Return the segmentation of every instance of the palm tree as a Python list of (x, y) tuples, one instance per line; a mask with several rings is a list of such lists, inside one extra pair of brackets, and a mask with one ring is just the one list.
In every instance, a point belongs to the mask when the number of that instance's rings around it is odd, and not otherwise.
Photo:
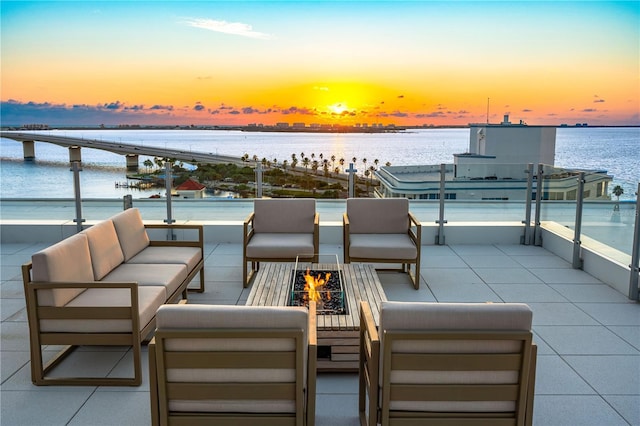
[(388, 160), (385, 164), (386, 168), (387, 167), (391, 166), (391, 162), (388, 162)]
[(624, 193), (624, 189), (619, 185), (617, 185), (613, 188), (612, 192), (617, 198), (617, 202), (614, 206), (614, 211), (618, 211), (619, 209), (619, 200), (620, 196)]
[(305, 175), (308, 171), (308, 168), (310, 164), (310, 159), (307, 157), (303, 157), (302, 164), (305, 168)]
[(344, 172), (344, 166), (345, 160), (344, 158), (340, 158), (339, 161), (339, 163), (341, 167), (342, 172)]
[(336, 157), (335, 155), (331, 155), (331, 162), (332, 168), (335, 168), (335, 163)]
[(363, 168), (366, 172), (367, 168), (366, 166), (367, 160), (366, 158), (365, 158), (362, 159), (363, 164)]
[(314, 174), (318, 175), (317, 174), (317, 171), (319, 167), (319, 162), (316, 160), (315, 159), (312, 163), (312, 170), (314, 170)]
[(286, 160), (283, 160), (282, 165), (281, 165), (284, 172), (284, 182), (286, 185), (286, 178), (287, 174), (286, 172), (288, 165), (288, 160), (284, 159)]
[(143, 163), (143, 164), (147, 169), (147, 174), (153, 166), (154, 162), (149, 159), (146, 159)]

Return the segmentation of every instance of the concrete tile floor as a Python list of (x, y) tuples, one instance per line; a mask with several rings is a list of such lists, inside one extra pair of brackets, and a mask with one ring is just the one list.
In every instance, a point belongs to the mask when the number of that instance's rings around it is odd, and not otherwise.
[[(540, 247), (499, 245), (423, 246), (422, 284), (419, 290), (414, 290), (405, 275), (393, 272), (379, 272), (379, 276), (389, 300), (483, 302), (526, 302), (534, 311), (534, 332), (539, 348), (534, 417), (534, 424), (566, 426), (640, 425), (640, 306), (583, 271), (571, 269), (568, 263)], [(139, 387), (36, 387), (30, 382), (27, 326), (21, 279), (20, 265), (45, 244), (5, 244), (0, 247), (1, 284), (0, 289), (1, 344), (0, 425), (149, 425), (150, 421), (146, 347), (143, 358), (143, 384)], [(241, 246), (237, 244), (220, 244), (206, 246), (206, 293), (190, 295), (190, 303), (244, 304), (250, 291), (241, 286)], [(357, 374), (319, 374), (317, 393), (317, 426), (353, 426), (359, 425), (357, 415)], [(131, 351), (127, 348), (81, 348), (63, 368), (120, 376), (131, 372)], [(341, 246), (323, 245), (320, 253), (342, 253)]]

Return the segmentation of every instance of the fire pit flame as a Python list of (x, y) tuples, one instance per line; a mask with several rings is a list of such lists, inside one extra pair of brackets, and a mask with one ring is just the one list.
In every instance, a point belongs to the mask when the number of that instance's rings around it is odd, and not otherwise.
[[(311, 275), (310, 270), (311, 269), (307, 269), (304, 278), (306, 283), (304, 289), (307, 293), (307, 300), (315, 301), (317, 304), (322, 305), (322, 300), (320, 292), (320, 288), (326, 284), (329, 280), (331, 276), (331, 272), (326, 272), (324, 279), (320, 273), (315, 277)], [(329, 301), (331, 298), (331, 292), (326, 290), (326, 295)]]

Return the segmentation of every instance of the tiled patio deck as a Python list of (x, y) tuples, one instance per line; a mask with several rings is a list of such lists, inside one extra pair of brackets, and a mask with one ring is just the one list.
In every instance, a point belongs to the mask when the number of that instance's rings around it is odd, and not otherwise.
[[(534, 418), (534, 425), (584, 426), (640, 425), (640, 305), (584, 272), (572, 269), (570, 264), (539, 247), (512, 245), (423, 246), (422, 281), (420, 290), (414, 291), (405, 275), (393, 272), (378, 273), (389, 300), (456, 302), (526, 302), (534, 310), (534, 330), (539, 349)], [(143, 386), (133, 388), (91, 387), (35, 387), (30, 382), (27, 326), (20, 272), (20, 265), (45, 244), (2, 244), (1, 249), (1, 346), (0, 425), (149, 425), (150, 421), (147, 363), (144, 358)], [(244, 304), (250, 290), (241, 286), (241, 244), (211, 244), (206, 246), (206, 293), (190, 295), (190, 303)], [(317, 395), (317, 425), (357, 426), (357, 374), (319, 374)], [(109, 350), (76, 352), (74, 369), (103, 372), (112, 375), (129, 374), (131, 351)], [(342, 253), (340, 246), (321, 245), (321, 253)]]

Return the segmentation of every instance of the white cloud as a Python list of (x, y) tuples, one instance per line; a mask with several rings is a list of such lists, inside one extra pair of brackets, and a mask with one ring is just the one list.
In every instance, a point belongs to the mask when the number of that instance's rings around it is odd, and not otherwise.
[(248, 24), (236, 22), (229, 22), (221, 20), (217, 20), (200, 18), (189, 18), (184, 21), (186, 25), (197, 28), (205, 29), (211, 31), (252, 38), (263, 39), (274, 39), (272, 35), (260, 32), (254, 31), (252, 26)]

